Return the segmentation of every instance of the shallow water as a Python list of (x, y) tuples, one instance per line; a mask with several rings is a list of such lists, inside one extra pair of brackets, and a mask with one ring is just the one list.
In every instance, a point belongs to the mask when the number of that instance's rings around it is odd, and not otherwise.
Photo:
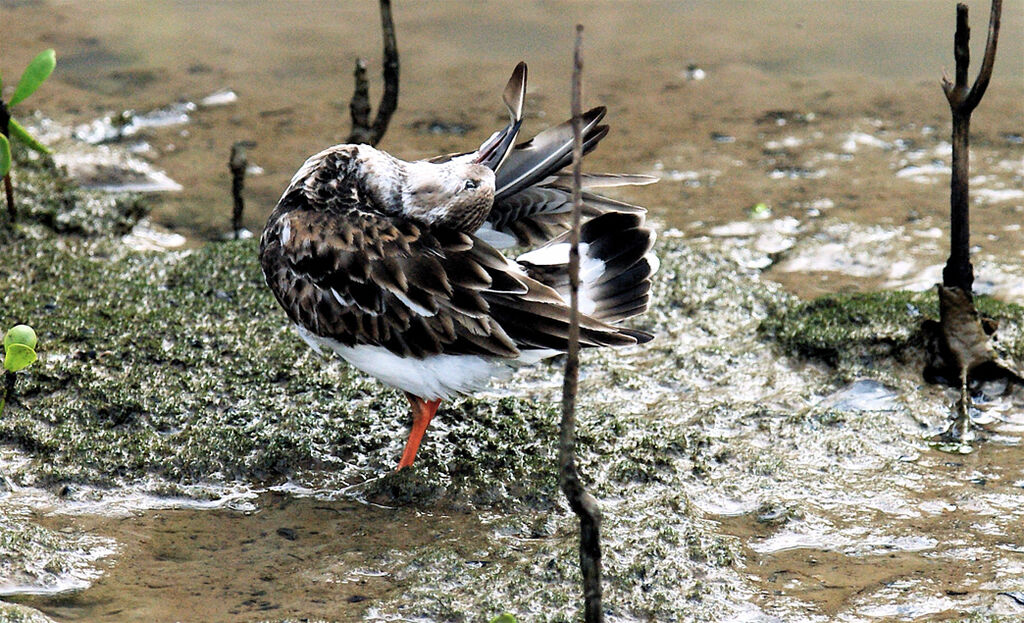
[[(402, 69), (400, 105), (382, 147), (410, 159), (473, 147), (503, 122), (505, 111), (497, 96), (516, 60), (530, 63), (527, 134), (565, 117), (572, 25), (579, 20), (587, 27), (587, 103), (608, 105), (612, 134), (592, 157), (594, 169), (635, 169), (663, 176), (663, 183), (630, 192), (628, 198), (648, 206), (670, 226), (745, 220), (748, 207), (765, 202), (775, 215), (807, 220), (807, 211), (827, 212), (844, 221), (899, 226), (911, 219), (927, 228), (941, 226), (949, 198), (940, 166), (932, 175), (932, 162), (948, 162), (949, 111), (937, 81), (951, 62), (952, 14), (927, 1), (851, 3), (838, 12), (828, 1), (789, 0), (775, 3), (717, 2), (650, 2), (641, 10), (619, 2), (463, 3), (420, 3), (401, 7), (396, 14)], [(43, 110), (82, 127), (131, 109), (143, 117), (128, 127), (127, 143), (184, 187), (157, 210), (156, 221), (200, 238), (220, 235), (230, 214), (228, 153), (235, 140), (256, 140), (250, 160), (264, 172), (247, 180), (248, 228), (257, 231), (295, 169), (308, 155), (347, 136), (351, 66), (356, 56), (367, 56), (371, 69), (379, 65), (380, 44), (374, 3), (268, 5), (256, 2), (148, 2), (145, 12), (121, 1), (101, 0), (88, 3), (19, 3), (3, 10), (9, 43), (4, 61), (15, 68), (42, 44), (56, 46), (61, 60), (53, 80), (31, 101)], [(1018, 37), (1002, 39), (992, 86), (974, 117), (976, 197), (985, 211), (974, 227), (982, 250), (1018, 260), (1024, 234), (1005, 228), (1021, 222), (1024, 49)], [(1024, 30), (1024, 6), (1018, 1), (1005, 3), (1004, 33)], [(225, 105), (202, 106), (202, 100), (229, 89), (238, 99)], [(464, 134), (435, 134), (436, 122), (471, 128)], [(693, 62), (707, 72), (703, 80), (687, 80), (686, 67)], [(372, 70), (372, 100), (380, 94), (379, 76)]]
[[(845, 289), (930, 288), (945, 257), (949, 115), (937, 79), (952, 63), (953, 8), (933, 2), (857, 2), (837, 11), (831, 2), (791, 1), (772, 3), (720, 2), (624, 4), (615, 2), (427, 3), (395, 6), (403, 75), (399, 110), (381, 147), (410, 159), (472, 147), (504, 122), (498, 91), (519, 58), (531, 65), (528, 133), (565, 117), (572, 24), (585, 23), (587, 103), (608, 105), (612, 133), (592, 159), (594, 168), (659, 175), (659, 185), (618, 191), (617, 197), (648, 206), (658, 221), (695, 246), (726, 254), (751, 276), (761, 274), (803, 297)], [(1020, 590), (1024, 577), (1020, 401), (994, 405), (1003, 420), (966, 456), (938, 452), (921, 439), (942, 420), (950, 397), (904, 373), (891, 387), (873, 379), (841, 384), (815, 366), (775, 358), (736, 327), (757, 324), (708, 291), (695, 307), (703, 319), (674, 310), (657, 320), (667, 334), (658, 350), (594, 362), (589, 386), (626, 385), (622, 390), (584, 403), (594, 414), (631, 405), (624, 417), (689, 438), (686, 451), (658, 446), (669, 466), (639, 466), (636, 481), (620, 490), (592, 463), (607, 508), (613, 605), (627, 588), (654, 596), (629, 597), (644, 612), (673, 612), (679, 620), (824, 621), (948, 620), (973, 611), (1012, 618), (1024, 612), (1004, 591)], [(52, 130), (73, 168), (106, 149), (135, 182), (163, 184), (154, 222), (199, 243), (226, 230), (230, 211), (228, 153), (235, 140), (255, 140), (245, 226), (256, 232), (295, 168), (307, 155), (346, 137), (351, 64), (358, 54), (380, 63), (374, 3), (147, 2), (145, 11), (131, 3), (100, 0), (88, 3), (2, 3), (5, 77), (45, 44), (58, 48), (59, 72), (29, 103), (74, 131)], [(453, 610), (499, 611), (523, 587), (501, 577), (519, 573), (539, 583), (572, 541), (572, 521), (564, 514), (382, 508), (341, 496), (335, 487), (310, 498), (304, 490), (249, 492), (239, 501), (180, 509), (173, 501), (103, 503), (88, 509), (23, 490), (4, 500), (56, 533), (97, 537), (74, 546), (106, 557), (74, 567), (101, 571), (90, 588), (45, 596), (8, 596), (62, 621), (252, 620), (292, 617), (393, 620), (432, 592), (445, 592)], [(1007, 2), (995, 78), (973, 121), (972, 177), (978, 288), (1022, 304), (1024, 244), (1024, 47), (1024, 2)], [(495, 391), (555, 400), (554, 368), (541, 368)], [(87, 143), (112, 139), (100, 119), (138, 110), (112, 149)], [(629, 560), (632, 539), (653, 540), (666, 549), (663, 561)], [(674, 582), (697, 595), (684, 612), (679, 602), (662, 603)], [(651, 517), (679, 506), (691, 509), (665, 528)], [(103, 186), (104, 161), (78, 175)], [(707, 72), (703, 80), (687, 80), (690, 62)], [(448, 617), (441, 606), (420, 614), (434, 621)], [(985, 12), (973, 10), (977, 45)], [(658, 473), (667, 468), (683, 474), (682, 485)], [(616, 609), (614, 621), (641, 617)], [(371, 100), (381, 89), (372, 70)], [(644, 572), (655, 588), (629, 575)], [(438, 569), (459, 568), (454, 581)], [(431, 132), (455, 124), (459, 133)]]
[(389, 571), (388, 560), (404, 551), (414, 551), (428, 543), (438, 545), (485, 539), (484, 527), (475, 515), (377, 507), (353, 501), (332, 502), (285, 494), (265, 494), (254, 500), (248, 510), (183, 508), (136, 512), (39, 516), (40, 524), (51, 529), (73, 528), (113, 539), (119, 552), (99, 565), (102, 575), (87, 591), (69, 592), (59, 598), (19, 596), (16, 601), (35, 607), (59, 621), (218, 621), (315, 617), (333, 620), (355, 620), (380, 601), (400, 595), (405, 581), (399, 574)]

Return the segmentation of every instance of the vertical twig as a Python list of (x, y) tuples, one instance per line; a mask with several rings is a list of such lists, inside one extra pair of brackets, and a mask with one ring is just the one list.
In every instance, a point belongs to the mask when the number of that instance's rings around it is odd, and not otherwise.
[(943, 271), (943, 285), (950, 287), (959, 287), (971, 298), (974, 277), (970, 257), (969, 196), (969, 138), (971, 114), (982, 98), (989, 83), (994, 63), (999, 31), (1002, 0), (992, 0), (988, 36), (982, 65), (974, 84), (968, 89), (968, 71), (970, 59), (968, 13), (968, 6), (960, 2), (957, 6), (957, 23), (954, 38), (955, 80), (951, 82), (944, 75), (942, 85), (952, 112), (951, 212), (950, 255)]
[(992, 0), (987, 41), (982, 66), (973, 85), (968, 87), (968, 72), (970, 59), (968, 9), (966, 4), (958, 3), (956, 9), (957, 20), (954, 41), (955, 77), (952, 83), (945, 74), (941, 84), (952, 113), (952, 145), (950, 199), (950, 254), (943, 271), (943, 282), (938, 288), (940, 307), (939, 333), (926, 372), (937, 370), (959, 381), (960, 397), (954, 410), (954, 421), (938, 438), (943, 441), (967, 442), (972, 439), (970, 415), (971, 398), (967, 383), (973, 371), (988, 363), (995, 363), (998, 369), (1006, 370), (1010, 378), (1017, 376), (994, 361), (988, 339), (973, 302), (973, 268), (970, 261), (969, 187), (969, 139), (971, 114), (982, 98), (989, 83), (994, 63), (1000, 23), (1002, 0)]
[(562, 490), (580, 523), (580, 564), (584, 591), (586, 623), (598, 623), (603, 621), (602, 601), (600, 533), (601, 514), (596, 499), (583, 489), (575, 464), (575, 413), (579, 368), (579, 307), (578, 299), (580, 258), (579, 245), (582, 200), (581, 191), (582, 133), (581, 77), (582, 71), (582, 25), (577, 25), (574, 52), (574, 66), (572, 84), (573, 165), (573, 202), (572, 225), (570, 232), (569, 272), (570, 290), (570, 316), (569, 339), (563, 387), (563, 410), (560, 428), (559, 457), (559, 478)]
[(6, 403), (6, 399), (13, 395), (13, 392), (16, 378), (15, 373), (5, 370), (4, 375), (3, 385), (0, 389), (0, 413), (1, 415)]
[(352, 129), (347, 143), (366, 143), (374, 146), (383, 138), (393, 114), (397, 108), (399, 89), (399, 60), (390, 0), (379, 0), (383, 39), (383, 69), (384, 89), (375, 119), (371, 125), (369, 121), (370, 109), (365, 60), (357, 59), (354, 75), (355, 89), (350, 105), (352, 120)]
[(238, 241), (241, 232), (244, 207), (243, 193), (246, 170), (248, 165), (246, 148), (253, 144), (245, 141), (240, 141), (233, 144), (229, 161), (229, 166), (232, 176), (232, 191), (233, 203), (232, 224), (233, 238)]
[(4, 177), (3, 180), (10, 223), (13, 223), (16, 219), (16, 211), (14, 201), (13, 188), (9, 171)]
[[(3, 177), (3, 181), (10, 223), (14, 223), (16, 216), (16, 210), (14, 202), (13, 189), (9, 170)], [(0, 100), (0, 131), (7, 139), (10, 145), (9, 127), (10, 121), (10, 113), (4, 101)]]
[(399, 88), (399, 65), (397, 45), (390, 0), (380, 0), (383, 41), (383, 67), (384, 89), (374, 122), (372, 130), (372, 144), (376, 146), (386, 131), (392, 115), (397, 107)]
[(347, 142), (352, 143), (364, 143), (369, 141), (371, 106), (369, 100), (369, 87), (366, 75), (366, 60), (358, 57), (355, 64), (354, 77), (355, 88), (349, 105), (352, 122), (352, 132)]

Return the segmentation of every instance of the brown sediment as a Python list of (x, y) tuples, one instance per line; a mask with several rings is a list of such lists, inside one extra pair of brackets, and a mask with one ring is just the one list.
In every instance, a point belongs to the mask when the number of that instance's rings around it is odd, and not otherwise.
[(119, 554), (100, 564), (104, 575), (87, 590), (58, 598), (19, 596), (15, 601), (32, 606), (58, 620), (83, 617), (96, 622), (149, 621), (153, 623), (181, 621), (222, 621), (281, 620), (291, 617), (355, 620), (384, 600), (400, 595), (406, 583), (403, 560), (390, 569), (386, 560), (400, 552), (413, 553), (424, 546), (461, 541), (483, 528), (472, 514), (426, 514), (412, 509), (375, 507), (351, 501), (333, 502), (268, 493), (258, 500), (258, 509), (244, 512), (227, 509), (173, 509), (112, 515), (38, 516), (40, 524), (57, 531), (69, 527), (116, 539)]
[[(524, 136), (566, 114), (567, 51), (574, 22), (587, 24), (592, 53), (588, 101), (608, 105), (612, 133), (591, 157), (593, 170), (645, 169), (660, 163), (665, 173), (694, 171), (699, 185), (677, 179), (629, 191), (625, 199), (648, 206), (670, 226), (689, 228), (693, 222), (719, 223), (746, 218), (745, 209), (765, 201), (776, 215), (804, 216), (805, 205), (826, 197), (836, 205), (828, 212), (843, 221), (900, 225), (909, 221), (942, 226), (949, 193), (945, 177), (927, 185), (896, 177), (901, 153), (863, 146), (848, 160), (820, 162), (827, 154), (838, 155), (846, 133), (865, 132), (889, 141), (904, 137), (927, 149), (948, 139), (949, 115), (935, 76), (949, 60), (950, 19), (922, 3), (861, 2), (838, 15), (826, 3), (791, 1), (770, 7), (726, 2), (689, 5), (654, 3), (644, 12), (619, 3), (552, 3), (523, 14), (514, 3), (465, 4), (457, 11), (430, 3), (405, 7), (395, 15), (403, 46), (403, 101), (380, 147), (406, 159), (470, 149), (505, 122), (499, 93), (511, 67), (521, 59), (531, 63), (531, 85)], [(379, 17), (375, 3), (316, 7), (316, 15), (274, 6), (202, 5), (187, 34), (171, 26), (184, 19), (174, 2), (152, 2), (146, 15), (107, 17), (124, 9), (117, 3), (97, 2), (38, 10), (29, 5), (5, 10), (19, 26), (9, 47), (13, 67), (32, 51), (34, 38), (47, 37), (61, 53), (60, 69), (32, 102), (48, 114), (86, 123), (108, 111), (155, 109), (184, 97), (196, 100), (229, 85), (240, 95), (236, 104), (199, 111), (183, 137), (179, 126), (147, 134), (157, 164), (185, 187), (156, 210), (157, 221), (205, 238), (222, 232), (224, 191), (229, 175), (212, 175), (238, 133), (223, 128), (239, 128), (274, 149), (262, 149), (257, 162), (266, 174), (248, 178), (251, 206), (244, 225), (256, 232), (297, 167), (313, 152), (346, 139), (351, 67), (355, 57), (379, 46)], [(1021, 42), (1008, 38), (985, 102), (973, 119), (975, 174), (1011, 181), (1020, 173), (999, 170), (1001, 160), (1019, 160), (1021, 147), (1007, 138), (1023, 133), (1019, 122), (1024, 91)], [(1022, 200), (990, 204), (974, 225), (975, 239), (984, 247), (1018, 259), (1024, 233), (1003, 231), (1021, 220)], [(129, 99), (117, 89), (117, 72), (132, 67), (161, 67), (161, 78), (133, 89)], [(436, 135), (416, 129), (425, 120), (469, 122), (478, 129), (466, 135)], [(248, 36), (225, 42), (224, 28), (245, 12)], [(772, 171), (794, 172), (823, 167), (824, 178), (771, 178)], [(1004, 17), (1006, 31), (1021, 30), (1021, 12), (1010, 4)], [(683, 74), (692, 61), (708, 72), (704, 80), (688, 81)], [(764, 143), (792, 136), (803, 140), (800, 145), (771, 149)], [(288, 110), (269, 119), (261, 112)]]

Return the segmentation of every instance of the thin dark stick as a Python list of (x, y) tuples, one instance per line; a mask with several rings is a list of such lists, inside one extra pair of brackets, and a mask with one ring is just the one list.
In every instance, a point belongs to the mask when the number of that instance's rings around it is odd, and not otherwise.
[(397, 108), (399, 89), (399, 58), (390, 0), (380, 0), (380, 6), (383, 40), (383, 67), (384, 89), (372, 127), (369, 121), (370, 109), (365, 61), (361, 59), (357, 60), (354, 76), (355, 82), (355, 90), (350, 105), (353, 127), (347, 142), (352, 143), (366, 143), (374, 146), (383, 138), (393, 114)]
[(234, 240), (239, 240), (244, 206), (244, 200), (243, 195), (245, 176), (248, 163), (246, 149), (248, 145), (244, 140), (236, 143), (232, 146), (229, 165), (232, 176), (232, 191), (233, 203), (232, 226)]
[[(990, 11), (990, 19), (985, 51), (981, 68), (964, 105), (972, 110), (979, 104), (989, 84), (994, 65), (1000, 25), (1002, 0), (993, 0)], [(964, 19), (966, 23), (967, 9), (964, 5)]]
[(6, 400), (12, 396), (14, 388), (16, 377), (15, 373), (5, 370), (2, 389), (0, 389), (0, 414), (6, 404)]
[(586, 623), (599, 623), (603, 621), (602, 600), (600, 533), (601, 513), (596, 499), (583, 489), (575, 464), (575, 413), (579, 368), (579, 269), (580, 265), (579, 244), (582, 201), (581, 188), (582, 134), (581, 76), (582, 72), (582, 26), (577, 24), (572, 86), (573, 166), (573, 205), (569, 260), (570, 302), (570, 316), (569, 339), (564, 379), (559, 449), (559, 477), (562, 490), (580, 523), (580, 562), (584, 591)]
[(4, 177), (3, 180), (10, 222), (13, 223), (16, 219), (16, 211), (14, 201), (13, 188), (9, 171)]
[[(16, 211), (14, 202), (13, 189), (9, 171), (4, 176), (3, 180), (10, 222), (13, 223), (16, 218)], [(10, 120), (10, 113), (4, 101), (0, 100), (0, 134), (3, 134), (10, 144), (9, 128)]]
[(358, 58), (355, 65), (354, 76), (355, 88), (350, 104), (350, 111), (352, 122), (352, 131), (347, 143), (369, 143), (371, 106), (369, 100), (368, 82), (366, 76), (366, 59)]
[(969, 138), (971, 114), (980, 102), (990, 81), (997, 47), (1002, 0), (992, 0), (988, 36), (982, 66), (973, 86), (968, 88), (968, 71), (970, 59), (968, 13), (968, 6), (962, 3), (957, 5), (957, 24), (954, 37), (955, 81), (951, 82), (944, 76), (942, 85), (952, 113), (951, 213), (950, 254), (943, 272), (943, 285), (950, 287), (959, 287), (971, 297), (974, 277), (970, 257), (969, 196)]
[(399, 65), (397, 45), (390, 0), (380, 0), (383, 41), (383, 67), (384, 89), (374, 122), (372, 130), (372, 145), (376, 145), (383, 136), (387, 129), (392, 115), (397, 108), (399, 89)]

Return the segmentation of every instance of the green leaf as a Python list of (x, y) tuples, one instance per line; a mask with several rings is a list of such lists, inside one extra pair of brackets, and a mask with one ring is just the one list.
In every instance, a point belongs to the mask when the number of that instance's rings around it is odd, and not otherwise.
[(11, 164), (11, 154), (9, 142), (6, 137), (0, 134), (0, 177), (6, 176), (10, 170)]
[(490, 622), (492, 623), (518, 623), (513, 615), (506, 613), (497, 617)]
[(54, 69), (56, 64), (55, 50), (48, 49), (36, 56), (29, 64), (23, 73), (8, 106), (13, 106), (19, 103), (36, 91), (39, 86), (47, 79)]
[(748, 215), (754, 218), (768, 218), (772, 213), (770, 206), (764, 202), (760, 202), (748, 209)]
[(37, 336), (33, 329), (28, 325), (20, 324), (10, 329), (6, 334), (4, 340), (4, 349), (8, 348), (14, 344), (20, 344), (33, 349), (37, 346)]
[(37, 358), (36, 352), (31, 348), (22, 344), (13, 344), (5, 349), (4, 368), (11, 372), (17, 372), (32, 364)]
[(9, 123), (10, 134), (25, 144), (30, 148), (40, 153), (45, 154), (51, 153), (49, 149), (33, 137), (17, 122), (12, 118)]

